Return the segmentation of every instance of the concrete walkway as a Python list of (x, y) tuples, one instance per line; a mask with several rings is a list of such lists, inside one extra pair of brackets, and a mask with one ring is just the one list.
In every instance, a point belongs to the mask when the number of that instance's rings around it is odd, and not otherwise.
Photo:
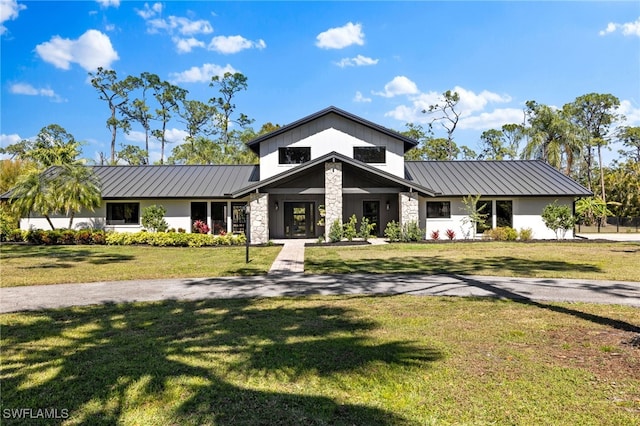
[(286, 240), (272, 240), (276, 244), (283, 244), (283, 247), (269, 270), (269, 274), (304, 273), (304, 256), (305, 244), (308, 242), (314, 242), (317, 240), (297, 239), (288, 239)]

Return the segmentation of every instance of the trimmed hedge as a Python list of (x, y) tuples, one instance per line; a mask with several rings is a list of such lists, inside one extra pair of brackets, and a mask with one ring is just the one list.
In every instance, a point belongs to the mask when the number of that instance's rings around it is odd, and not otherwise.
[(84, 245), (88, 244), (105, 245), (145, 245), (165, 247), (190, 247), (242, 245), (246, 243), (246, 238), (244, 234), (236, 235), (224, 235), (216, 236), (208, 234), (165, 232), (154, 233), (143, 231), (134, 233), (116, 232), (106, 232), (102, 230), (91, 230), (87, 229), (77, 230), (62, 229), (58, 230), (47, 230), (33, 229), (27, 231), (15, 230), (7, 235), (3, 235), (3, 241), (10, 242), (25, 242), (36, 245)]

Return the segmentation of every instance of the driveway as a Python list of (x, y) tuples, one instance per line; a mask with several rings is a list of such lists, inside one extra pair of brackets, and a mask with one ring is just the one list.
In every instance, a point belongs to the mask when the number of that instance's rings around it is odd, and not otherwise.
[(0, 313), (106, 303), (115, 303), (172, 299), (179, 300), (195, 300), (213, 298), (250, 298), (319, 295), (390, 295), (407, 294), (425, 296), (489, 297), (527, 301), (581, 302), (626, 305), (640, 307), (640, 283), (635, 282), (488, 277), (484, 276), (436, 275), (355, 274), (341, 275), (307, 275), (300, 273), (269, 274), (261, 276), (187, 279), (171, 279), (107, 282), (0, 288)]

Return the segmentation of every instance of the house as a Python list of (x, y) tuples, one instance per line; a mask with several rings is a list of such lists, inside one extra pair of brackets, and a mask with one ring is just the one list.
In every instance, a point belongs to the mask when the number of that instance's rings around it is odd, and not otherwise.
[[(460, 238), (469, 233), (462, 197), (480, 194), (488, 227), (507, 226), (532, 229), (535, 239), (555, 238), (555, 234), (544, 225), (540, 215), (545, 205), (555, 202), (573, 207), (576, 197), (591, 196), (591, 192), (542, 161), (404, 161), (404, 154), (418, 143), (398, 133), (334, 107), (329, 107), (255, 139), (247, 145), (260, 157), (259, 165), (92, 166), (101, 183), (103, 203), (95, 212), (82, 212), (76, 216), (75, 227), (97, 227), (119, 231), (137, 231), (141, 229), (140, 217), (143, 209), (150, 205), (162, 205), (167, 209), (166, 219), (170, 227), (190, 231), (195, 220), (206, 221), (214, 233), (241, 233), (249, 228), (251, 243), (262, 243), (275, 238), (316, 238), (324, 235), (335, 220), (345, 222), (354, 213), (358, 219), (365, 217), (375, 225), (374, 232), (381, 237), (388, 222), (394, 221), (404, 224), (415, 221), (429, 235), (432, 231), (452, 229)], [(21, 229), (32, 227), (47, 229), (44, 218), (30, 217), (21, 219)], [(55, 226), (66, 227), (68, 218), (54, 217)], [(245, 205), (250, 213), (248, 226)]]

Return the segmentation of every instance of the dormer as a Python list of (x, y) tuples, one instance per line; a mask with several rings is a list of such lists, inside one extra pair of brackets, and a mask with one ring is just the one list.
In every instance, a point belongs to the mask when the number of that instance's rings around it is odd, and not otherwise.
[(335, 152), (377, 168), (404, 179), (404, 153), (416, 145), (416, 141), (393, 131), (332, 106), (282, 127), (275, 131), (253, 140), (247, 144), (260, 157), (260, 178), (265, 179), (279, 174), (306, 162), (314, 160), (332, 152)]

